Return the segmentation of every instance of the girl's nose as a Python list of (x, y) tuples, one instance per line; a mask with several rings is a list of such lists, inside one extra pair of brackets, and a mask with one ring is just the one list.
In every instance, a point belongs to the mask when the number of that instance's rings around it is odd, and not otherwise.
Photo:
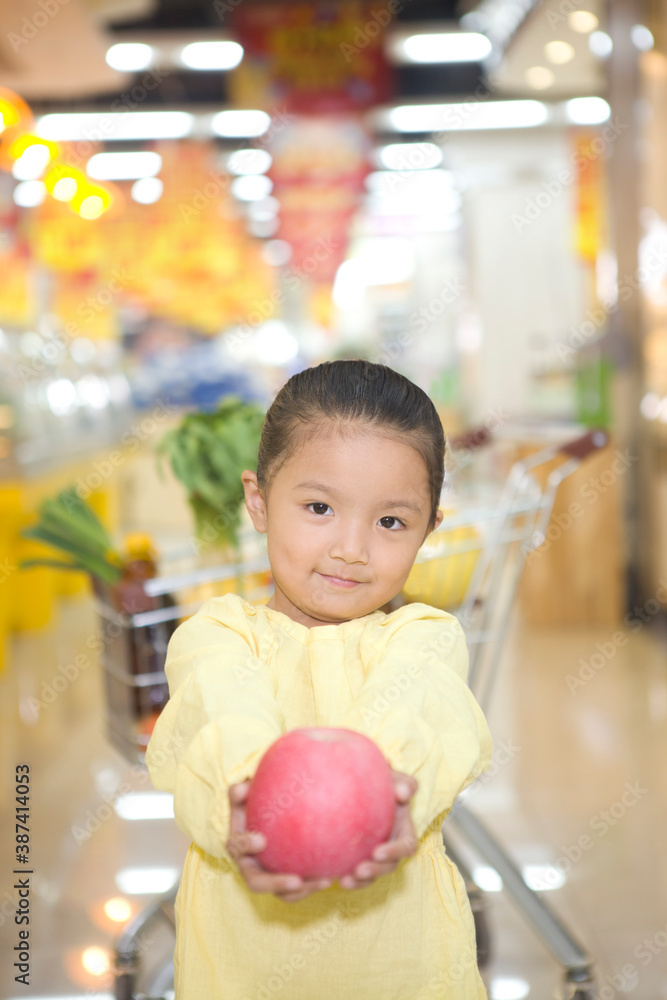
[(359, 526), (349, 526), (340, 531), (330, 546), (330, 557), (342, 559), (348, 563), (368, 564), (368, 545), (364, 530)]

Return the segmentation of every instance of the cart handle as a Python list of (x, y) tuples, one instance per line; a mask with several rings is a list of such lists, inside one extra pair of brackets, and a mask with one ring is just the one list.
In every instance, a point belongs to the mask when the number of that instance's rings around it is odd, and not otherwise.
[(456, 436), (449, 441), (449, 446), (451, 451), (464, 450), (468, 451), (479, 449), (489, 444), (493, 438), (488, 428), (482, 426)]
[(599, 428), (593, 430), (582, 436), (561, 446), (559, 450), (562, 454), (581, 461), (593, 452), (606, 446), (609, 441), (609, 434), (604, 430)]

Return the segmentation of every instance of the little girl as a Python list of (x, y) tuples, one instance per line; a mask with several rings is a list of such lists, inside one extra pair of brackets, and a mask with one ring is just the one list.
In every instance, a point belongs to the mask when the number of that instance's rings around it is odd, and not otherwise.
[[(176, 1000), (482, 1000), (486, 995), (477, 969), (473, 920), (462, 878), (443, 850), (441, 827), (458, 794), (489, 765), (491, 745), (485, 720), (466, 683), (468, 660), (463, 631), (455, 616), (418, 602), (387, 613), (381, 609), (401, 591), (421, 544), (443, 518), (438, 506), (444, 477), (445, 435), (430, 398), (412, 382), (384, 365), (353, 360), (328, 362), (296, 374), (281, 388), (266, 415), (256, 470), (242, 473), (246, 507), (256, 529), (265, 534), (275, 590), (267, 604), (251, 604), (234, 593), (210, 600), (172, 636), (166, 661), (171, 698), (156, 725), (146, 756), (153, 785), (173, 793), (176, 822), (192, 839), (177, 900)], [(284, 732), (301, 727), (342, 727), (362, 732), (379, 746), (393, 771), (397, 806), (391, 838), (341, 880), (305, 880), (293, 874), (265, 872), (257, 857), (265, 845), (264, 836), (245, 829), (245, 801), (262, 753)]]

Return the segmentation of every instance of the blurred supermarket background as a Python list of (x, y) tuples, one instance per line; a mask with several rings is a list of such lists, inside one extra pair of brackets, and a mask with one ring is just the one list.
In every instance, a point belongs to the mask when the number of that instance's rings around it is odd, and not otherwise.
[[(389, 365), (418, 383), (433, 398), (449, 441), (443, 537), (455, 553), (425, 560), (396, 601), (423, 600), (457, 613), (488, 540), (483, 522), (455, 520), (467, 503), (501, 493), (517, 463), (553, 449), (535, 475), (543, 498), (549, 472), (563, 465), (562, 445), (595, 430), (596, 450), (571, 462), (546, 522), (522, 538), (519, 593), (513, 594), (489, 716), (498, 752), (493, 777), (476, 788), (471, 808), (490, 822), (539, 898), (546, 897), (594, 959), (598, 997), (667, 998), (667, 854), (664, 847), (667, 649), (667, 6), (662, 0), (356, 0), (3, 0), (0, 7), (0, 726), (2, 864), (0, 995), (7, 997), (111, 996), (114, 937), (126, 921), (175, 884), (187, 845), (140, 767), (141, 749), (168, 694), (160, 674), (170, 630), (208, 596), (236, 590), (252, 601), (268, 601), (272, 583), (263, 546), (243, 508), (239, 472), (251, 468), (264, 413), (285, 379), (306, 367), (337, 358), (363, 358)], [(498, 871), (470, 855), (469, 864), (484, 895), (492, 951), (484, 972), (491, 1000), (552, 996), (562, 974), (526, 918), (507, 901)], [(29, 988), (15, 980), (12, 863), (15, 766), (26, 761), (32, 769), (32, 964)], [(126, 614), (148, 615), (128, 630)]]

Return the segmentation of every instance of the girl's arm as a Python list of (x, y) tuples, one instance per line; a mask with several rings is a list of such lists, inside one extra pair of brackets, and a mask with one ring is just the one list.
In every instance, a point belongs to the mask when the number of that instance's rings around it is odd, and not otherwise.
[(466, 683), (468, 655), (463, 629), (457, 619), (447, 613), (423, 604), (412, 604), (379, 626), (380, 632), (371, 632), (368, 639), (375, 647), (365, 651), (368, 664), (365, 681), (340, 725), (366, 734), (379, 746), (393, 769), (415, 777), (419, 785), (410, 806), (416, 834), (420, 839), (433, 821), (451, 808), (458, 794), (488, 768), (491, 757), (491, 739), (485, 719)]
[(254, 641), (242, 609), (237, 603), (218, 598), (209, 602), (194, 616), (178, 627), (170, 642), (165, 667), (170, 689), (170, 699), (157, 722), (146, 753), (146, 762), (154, 787), (173, 793), (175, 817), (178, 825), (198, 846), (211, 855), (232, 860), (226, 846), (229, 835), (229, 786), (253, 776), (262, 754), (285, 730), (285, 721), (276, 700), (273, 679), (260, 649), (258, 657), (254, 652)]

